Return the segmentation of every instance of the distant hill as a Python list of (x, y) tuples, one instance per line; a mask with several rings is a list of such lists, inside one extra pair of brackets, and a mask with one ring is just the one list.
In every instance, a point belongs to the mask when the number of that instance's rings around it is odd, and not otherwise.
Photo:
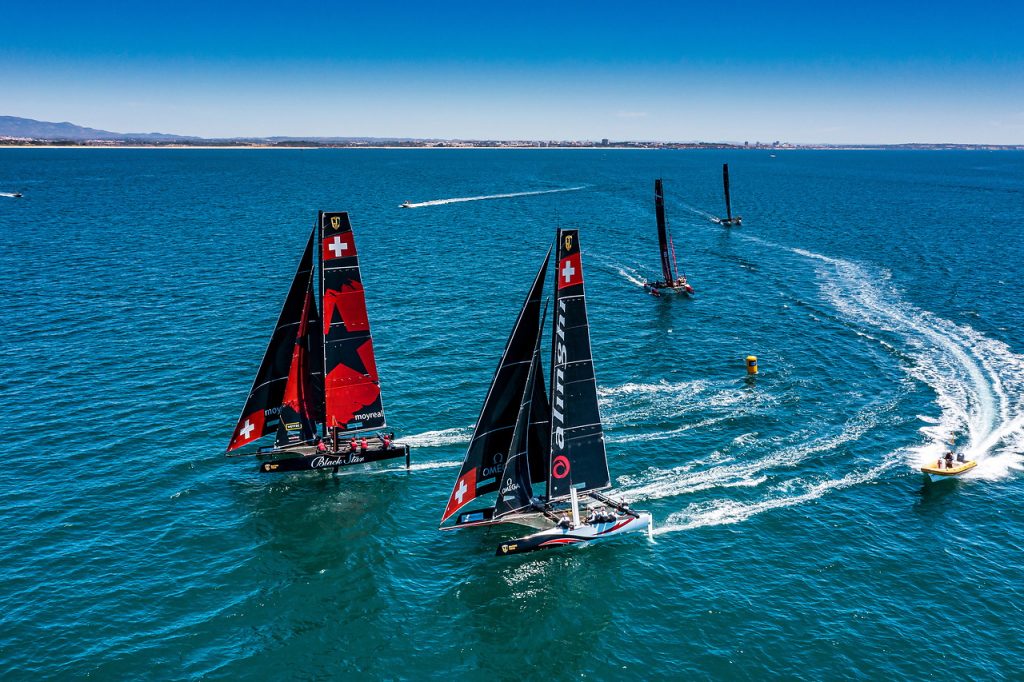
[(66, 140), (73, 141), (96, 140), (115, 140), (164, 141), (195, 140), (200, 138), (159, 133), (120, 133), (79, 126), (68, 122), (49, 122), (11, 116), (0, 116), (0, 137), (30, 138), (40, 140)]

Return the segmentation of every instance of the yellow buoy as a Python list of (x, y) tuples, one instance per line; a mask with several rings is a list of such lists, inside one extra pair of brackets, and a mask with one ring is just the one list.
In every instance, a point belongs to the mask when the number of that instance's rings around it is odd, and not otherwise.
[(750, 355), (746, 357), (746, 361), (747, 373), (750, 375), (754, 375), (758, 373), (758, 361), (756, 356)]

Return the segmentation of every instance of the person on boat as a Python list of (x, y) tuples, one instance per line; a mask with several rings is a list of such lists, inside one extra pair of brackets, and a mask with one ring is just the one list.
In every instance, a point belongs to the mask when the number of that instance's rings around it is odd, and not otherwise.
[(357, 447), (357, 441), (355, 437), (353, 436), (350, 441), (349, 445), (350, 449), (350, 453), (354, 453), (356, 451)]
[(322, 453), (327, 451), (327, 447), (323, 440), (318, 435), (315, 440), (315, 444), (317, 451)]
[(953, 469), (953, 452), (947, 452), (945, 456), (946, 469)]
[(382, 434), (382, 441), (383, 449), (386, 450), (390, 448), (390, 443), (391, 443), (390, 439), (389, 434)]
[(368, 449), (368, 445), (367, 440), (365, 436), (363, 436), (360, 441), (361, 449), (365, 453)]

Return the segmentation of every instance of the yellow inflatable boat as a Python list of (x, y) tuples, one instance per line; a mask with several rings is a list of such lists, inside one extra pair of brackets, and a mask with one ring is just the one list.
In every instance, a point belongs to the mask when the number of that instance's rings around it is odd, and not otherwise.
[[(944, 460), (940, 460), (934, 465), (921, 467), (921, 470), (930, 481), (936, 481), (954, 478), (974, 468), (978, 463), (973, 460), (969, 460), (962, 462), (958, 462), (954, 461), (952, 467), (947, 467)], [(942, 463), (941, 469), (937, 464)]]

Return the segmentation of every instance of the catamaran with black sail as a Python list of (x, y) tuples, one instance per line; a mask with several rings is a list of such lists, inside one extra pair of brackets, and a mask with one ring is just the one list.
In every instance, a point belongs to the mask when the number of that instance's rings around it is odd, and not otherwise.
[(714, 218), (713, 220), (724, 226), (740, 226), (742, 223), (742, 217), (732, 215), (731, 210), (730, 182), (729, 175), (729, 168), (727, 162), (723, 166), (723, 181), (726, 211), (727, 214), (725, 218)]
[[(384, 432), (386, 425), (356, 246), (348, 213), (321, 211), (310, 235), (261, 364), (227, 449), (229, 455), (269, 434), (275, 434), (275, 443), (240, 453), (262, 457), (260, 472), (283, 472), (328, 469), (401, 457), (409, 464), (409, 447), (393, 442), (393, 434)], [(314, 253), (318, 254), (321, 305), (317, 304), (314, 288)]]
[(679, 273), (673, 241), (669, 232), (665, 216), (663, 184), (660, 178), (655, 180), (655, 205), (660, 254), (663, 276), (661, 280), (644, 282), (644, 288), (655, 296), (659, 296), (663, 290), (690, 296), (695, 292), (684, 275)]
[[(550, 392), (545, 390), (540, 354), (544, 317), (540, 309), (550, 252), (545, 257), (518, 316), (490, 386), (463, 463), (442, 518), (442, 530), (511, 523), (539, 530), (533, 535), (499, 544), (496, 555), (506, 555), (602, 539), (633, 531), (651, 531), (651, 514), (635, 510), (601, 492), (611, 486), (599, 409), (589, 332), (578, 230), (558, 230), (556, 246), (557, 284), (554, 292)], [(476, 510), (459, 513), (466, 504), (489, 493), (497, 493), (494, 503)], [(444, 524), (457, 514), (454, 524)]]

